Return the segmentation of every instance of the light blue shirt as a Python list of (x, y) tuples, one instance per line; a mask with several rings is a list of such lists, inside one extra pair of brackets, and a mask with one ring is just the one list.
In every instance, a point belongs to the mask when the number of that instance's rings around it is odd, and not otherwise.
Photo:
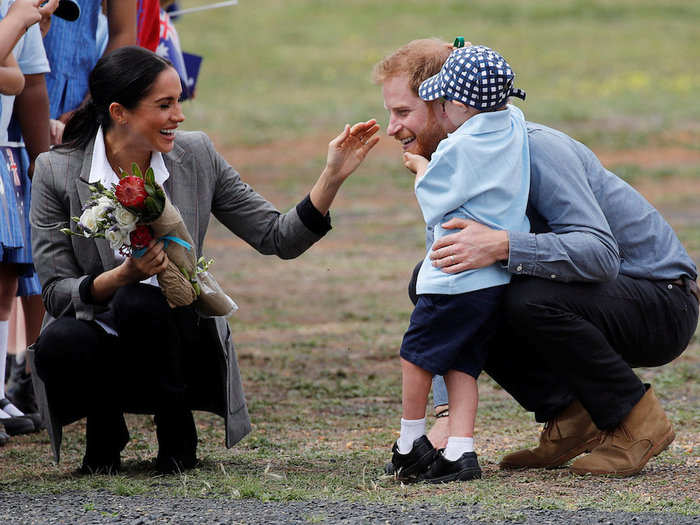
[(495, 229), (529, 233), (529, 223), (525, 215), (530, 183), (530, 159), (526, 126), (523, 114), (517, 107), (509, 105), (506, 110), (480, 113), (469, 119), (439, 144), (423, 177), (416, 182), (415, 192), (427, 226), (426, 242), (427, 253), (420, 270), (417, 282), (417, 292), (452, 295), (504, 284), (510, 282), (510, 275), (501, 264), (454, 274), (448, 274), (432, 266), (429, 256), (433, 242), (452, 231), (443, 229), (441, 224), (454, 217), (471, 219)]
[[(33, 24), (19, 40), (13, 49), (13, 54), (23, 74), (30, 75), (46, 73), (50, 71), (48, 60), (44, 49), (40, 31), (38, 24)], [(10, 141), (8, 137), (8, 128), (12, 116), (15, 97), (8, 95), (0, 95), (0, 102), (2, 109), (2, 116), (0, 116), (0, 146), (20, 147), (24, 145), (21, 141)], [(0, 0), (0, 20), (4, 17), (13, 2), (6, 0)]]
[(684, 276), (697, 279), (697, 268), (671, 227), (659, 212), (631, 186), (603, 167), (593, 152), (583, 144), (560, 132), (539, 124), (528, 122), (531, 178), (528, 213), (532, 226), (532, 233), (513, 230), (509, 231), (510, 253), (507, 266), (510, 273), (563, 281), (601, 282), (613, 279), (620, 273), (629, 277), (653, 280), (674, 280)]
[[(565, 282), (604, 282), (614, 279), (619, 274), (641, 279), (671, 281), (684, 276), (697, 280), (697, 268), (671, 227), (658, 211), (633, 188), (603, 166), (590, 149), (565, 134), (537, 123), (528, 122), (527, 126), (531, 160), (530, 164), (531, 176), (528, 212), (532, 233), (509, 231), (510, 252), (507, 268), (512, 274), (559, 280)], [(448, 404), (447, 391), (442, 376), (434, 376), (433, 395), (435, 406)]]

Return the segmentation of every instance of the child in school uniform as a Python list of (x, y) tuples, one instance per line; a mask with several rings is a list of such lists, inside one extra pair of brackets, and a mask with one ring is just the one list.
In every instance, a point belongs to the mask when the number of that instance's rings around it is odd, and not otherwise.
[[(486, 46), (455, 48), (438, 74), (420, 84), (419, 95), (425, 101), (436, 101), (430, 107), (447, 136), (429, 160), (419, 155), (404, 152), (404, 164), (416, 175), (415, 192), (427, 226), (427, 253), (419, 272), (417, 283), (418, 300), (400, 349), (403, 378), (401, 433), (392, 450), (392, 463), (398, 480), (437, 483), (478, 478), (481, 473), (474, 447), (473, 433), (478, 401), (477, 379), (484, 365), (489, 337), (498, 327), (498, 312), (501, 296), (510, 279), (509, 273), (499, 264), (452, 274), (433, 266), (429, 254), (433, 242), (449, 232), (440, 226), (451, 218), (467, 218), (505, 231), (529, 231), (529, 223), (525, 214), (529, 191), (530, 161), (525, 121), (521, 110), (507, 103), (510, 96), (525, 98), (525, 93), (513, 87), (514, 73), (503, 57)], [(436, 374), (445, 376), (450, 402), (450, 436), (445, 450), (436, 451), (425, 435), (425, 409), (432, 378)]]

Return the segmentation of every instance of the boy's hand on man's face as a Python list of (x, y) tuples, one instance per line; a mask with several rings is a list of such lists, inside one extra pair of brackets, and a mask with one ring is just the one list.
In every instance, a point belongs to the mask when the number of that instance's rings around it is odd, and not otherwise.
[(420, 155), (415, 154), (408, 152), (403, 153), (404, 166), (412, 172), (416, 174), (416, 181), (420, 179), (424, 174), (427, 168), (429, 161), (424, 157)]

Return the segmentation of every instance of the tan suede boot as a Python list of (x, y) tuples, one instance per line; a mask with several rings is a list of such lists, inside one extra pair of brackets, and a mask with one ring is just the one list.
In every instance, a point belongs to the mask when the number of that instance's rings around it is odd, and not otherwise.
[(610, 474), (620, 476), (629, 476), (640, 472), (650, 458), (665, 450), (675, 438), (675, 433), (651, 386), (641, 399), (615, 430), (604, 433), (603, 442), (590, 455), (578, 459), (571, 465), (571, 471), (577, 474)]
[(594, 449), (600, 442), (601, 433), (594, 424), (590, 416), (577, 399), (553, 420), (547, 422), (541, 434), (539, 446), (533, 449), (522, 450), (506, 455), (499, 464), (501, 468), (550, 468), (559, 466), (584, 452)]

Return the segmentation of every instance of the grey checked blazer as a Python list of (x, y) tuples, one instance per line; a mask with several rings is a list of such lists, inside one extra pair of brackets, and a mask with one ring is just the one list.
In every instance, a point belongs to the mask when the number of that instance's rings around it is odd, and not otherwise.
[[(202, 254), (202, 247), (211, 213), (230, 230), (263, 254), (275, 254), (283, 258), (292, 258), (301, 254), (320, 238), (302, 223), (295, 208), (283, 214), (240, 179), (239, 174), (217, 153), (208, 137), (203, 132), (177, 132), (173, 151), (163, 155), (170, 176), (163, 186), (179, 210), (196, 246), (198, 256)], [(114, 253), (105, 239), (88, 239), (61, 234), (60, 228), (71, 227), (70, 217), (82, 215), (82, 206), (91, 195), (88, 185), (93, 146), (92, 142), (83, 150), (55, 150), (42, 154), (37, 158), (32, 187), (32, 203), (30, 215), (34, 261), (42, 287), (42, 297), (48, 313), (44, 325), (61, 316), (73, 316), (79, 319), (92, 320), (102, 307), (81, 302), (79, 283), (89, 274), (99, 274), (116, 266)], [(211, 377), (203, 379), (203, 386), (208, 381), (227, 381), (219, 390), (226, 393), (226, 399), (207, 399), (204, 393), (192, 408), (212, 411), (224, 417), (226, 424), (226, 446), (231, 447), (250, 431), (250, 422), (242, 388), (238, 365), (228, 324), (224, 318), (202, 320), (216, 336), (210, 338), (218, 343), (216, 351), (220, 370), (211, 370)], [(36, 375), (36, 387), (43, 416), (48, 428), (56, 461), (60, 460), (61, 426), (51, 414), (51, 402), (40, 379)]]

